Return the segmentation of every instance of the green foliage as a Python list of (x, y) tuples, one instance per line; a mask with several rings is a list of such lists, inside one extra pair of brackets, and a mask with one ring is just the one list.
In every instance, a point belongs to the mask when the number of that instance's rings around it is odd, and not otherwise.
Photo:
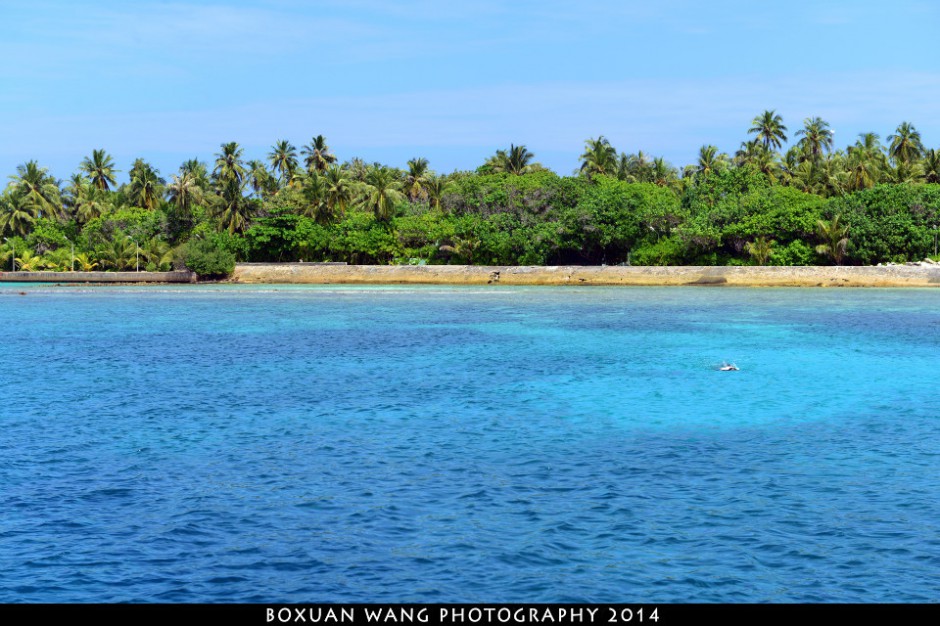
[(304, 218), (283, 208), (270, 212), (267, 216), (256, 219), (244, 235), (248, 248), (249, 259), (253, 261), (270, 262), (284, 262), (298, 260), (300, 238), (297, 228), (299, 221)]
[(583, 264), (769, 264), (859, 263), (918, 260), (932, 253), (940, 225), (940, 156), (922, 143), (918, 130), (904, 121), (884, 144), (876, 133), (864, 133), (845, 150), (835, 150), (828, 122), (815, 116), (805, 119), (787, 150), (787, 127), (773, 109), (754, 117), (745, 140), (732, 159), (713, 145), (703, 145), (696, 162), (678, 171), (660, 157), (618, 151), (602, 136), (586, 140), (579, 173), (562, 177), (539, 165), (523, 145), (499, 151), (475, 172), (435, 173), (426, 159), (415, 156), (404, 170), (355, 158), (339, 165), (322, 135), (299, 150), (287, 140), (276, 141), (265, 161), (245, 162), (243, 149), (235, 142), (223, 144), (210, 172), (205, 164), (190, 159), (166, 183), (149, 163), (139, 158), (128, 170), (129, 182), (115, 189), (115, 162), (104, 150), (93, 150), (64, 185), (33, 160), (20, 165), (0, 197), (0, 236), (17, 239), (0, 247), (0, 263), (20, 260), (25, 268), (71, 268), (73, 243), (77, 266), (107, 270), (141, 267), (165, 268), (191, 257), (206, 270), (226, 259), (277, 262), (304, 260), (358, 263)]
[(147, 240), (164, 233), (168, 230), (166, 215), (161, 211), (152, 211), (140, 208), (121, 208), (91, 220), (82, 228), (82, 233), (86, 239), (94, 244), (111, 240), (117, 232), (122, 232), (139, 241)]
[(183, 251), (182, 262), (191, 270), (201, 277), (216, 278), (230, 276), (234, 270), (236, 262), (235, 255), (221, 247), (211, 240), (195, 240), (189, 242)]
[(829, 216), (840, 215), (842, 223), (850, 227), (851, 255), (852, 262), (869, 265), (887, 261), (900, 262), (922, 259), (933, 252), (934, 226), (940, 224), (940, 185), (882, 185), (850, 194), (843, 197), (830, 199), (826, 205), (825, 215)]
[(27, 246), (41, 254), (47, 251), (56, 249), (61, 246), (69, 246), (69, 242), (63, 228), (57, 220), (46, 218), (39, 218), (33, 224), (33, 230), (26, 239)]
[(813, 248), (802, 240), (795, 240), (783, 247), (775, 246), (770, 261), (770, 265), (787, 266), (797, 266), (812, 265), (818, 263), (818, 258), (814, 252)]

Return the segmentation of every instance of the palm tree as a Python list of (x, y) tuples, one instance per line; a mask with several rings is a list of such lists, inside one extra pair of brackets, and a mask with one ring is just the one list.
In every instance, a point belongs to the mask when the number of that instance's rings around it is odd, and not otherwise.
[(754, 157), (752, 162), (753, 166), (767, 178), (771, 184), (776, 184), (780, 175), (780, 167), (777, 160), (777, 153), (770, 151), (762, 146), (758, 152)]
[(347, 172), (350, 179), (357, 182), (364, 182), (369, 169), (365, 162), (360, 157), (355, 157), (343, 165), (343, 170)]
[(376, 220), (386, 222), (390, 220), (395, 203), (403, 200), (403, 195), (400, 190), (402, 184), (398, 179), (397, 172), (390, 168), (382, 166), (371, 168), (366, 177), (367, 193), (367, 206), (373, 211)]
[(328, 183), (325, 177), (314, 172), (304, 178), (304, 183), (302, 189), (302, 196), (304, 201), (302, 215), (310, 218), (322, 225), (328, 225), (333, 223), (338, 212), (334, 210), (335, 206), (328, 203)]
[(817, 163), (824, 152), (831, 150), (833, 143), (833, 131), (829, 129), (829, 124), (824, 120), (818, 117), (804, 119), (804, 128), (797, 131), (795, 134), (802, 137), (798, 144), (805, 158)]
[(128, 199), (136, 206), (149, 210), (153, 210), (163, 195), (163, 187), (166, 181), (159, 176), (159, 172), (143, 159), (136, 159), (130, 172), (130, 183), (127, 189)]
[(859, 138), (854, 146), (850, 146), (847, 151), (847, 156), (845, 160), (845, 169), (847, 173), (847, 189), (854, 191), (873, 187), (879, 182), (887, 165), (877, 133), (859, 133)]
[(787, 139), (785, 132), (788, 128), (783, 124), (782, 116), (775, 114), (775, 110), (766, 110), (761, 114), (753, 119), (751, 128), (747, 132), (750, 134), (756, 134), (755, 139), (761, 143), (767, 150), (779, 150)]
[(437, 210), (441, 210), (441, 200), (443, 196), (450, 188), (450, 180), (445, 176), (432, 175), (428, 177), (426, 189), (427, 189), (429, 203), (430, 207)]
[(242, 191), (246, 182), (247, 172), (242, 160), (243, 151), (235, 141), (221, 145), (222, 151), (216, 155), (216, 160), (213, 176), (215, 183), (215, 190), (218, 201), (216, 207), (216, 216), (220, 221), (220, 225), (231, 233), (242, 232), (247, 226), (250, 213), (250, 205), (242, 195)]
[(507, 163), (508, 167), (507, 171), (512, 174), (517, 175), (521, 175), (529, 172), (533, 170), (537, 164), (531, 162), (534, 158), (534, 154), (527, 150), (525, 146), (516, 146), (511, 144)]
[(479, 248), (480, 240), (472, 235), (465, 237), (452, 237), (452, 245), (446, 244), (438, 246), (440, 251), (455, 255), (462, 258), (468, 265), (472, 265), (475, 251)]
[(694, 170), (696, 174), (704, 176), (717, 171), (720, 171), (726, 167), (727, 163), (727, 155), (718, 152), (718, 148), (713, 145), (705, 145), (700, 148), (697, 165)]
[(64, 205), (79, 223), (84, 224), (102, 215), (106, 209), (106, 203), (103, 198), (104, 194), (87, 179), (80, 174), (74, 174), (70, 180), (70, 185), (65, 189)]
[(935, 149), (928, 149), (925, 153), (922, 163), (924, 174), (925, 182), (935, 184), (940, 183), (940, 153)]
[(197, 159), (191, 159), (186, 161), (181, 165), (180, 170), (181, 175), (190, 174), (196, 186), (204, 192), (208, 192), (211, 186), (207, 165)]
[(618, 169), (618, 179), (634, 182), (651, 182), (653, 178), (653, 163), (641, 149), (635, 154), (625, 155), (621, 155), (620, 163)]
[(887, 181), (895, 184), (914, 183), (924, 182), (925, 174), (922, 164), (919, 162), (911, 162), (903, 160), (897, 160), (895, 167), (887, 169), (886, 176)]
[(585, 141), (585, 150), (581, 157), (580, 173), (590, 178), (599, 175), (616, 175), (618, 164), (616, 150), (603, 135), (595, 139), (589, 139)]
[(817, 236), (824, 242), (816, 246), (816, 252), (821, 255), (831, 258), (837, 265), (841, 265), (843, 259), (846, 255), (847, 247), (849, 243), (848, 233), (849, 227), (839, 225), (840, 215), (836, 214), (829, 223), (821, 219), (817, 221)]
[(6, 232), (8, 229), (12, 234), (24, 237), (29, 233), (38, 214), (32, 208), (23, 204), (19, 199), (8, 194), (3, 194), (0, 198), (0, 232)]
[(261, 198), (270, 193), (275, 193), (277, 189), (277, 183), (262, 161), (257, 160), (248, 161), (247, 167), (248, 171), (248, 181), (253, 191), (257, 197)]
[(921, 136), (914, 126), (908, 122), (904, 122), (897, 127), (895, 133), (887, 138), (890, 142), (889, 153), (896, 163), (902, 163), (909, 164), (918, 159), (924, 154), (924, 147), (921, 141)]
[(116, 185), (115, 174), (120, 171), (115, 169), (113, 159), (103, 148), (99, 150), (93, 150), (91, 158), (85, 157), (80, 166), (81, 171), (87, 174), (93, 185), (99, 190), (104, 191), (108, 191), (111, 185)]
[(22, 208), (30, 212), (37, 217), (41, 217), (43, 210), (52, 215), (57, 215), (61, 208), (61, 194), (58, 183), (55, 178), (49, 175), (47, 168), (41, 167), (34, 161), (30, 161), (17, 167), (17, 174), (10, 176), (11, 182), (10, 187), (14, 197), (14, 201), (19, 203)]
[(745, 248), (754, 261), (756, 265), (766, 265), (773, 253), (771, 248), (775, 242), (773, 239), (769, 240), (764, 236), (756, 238), (753, 242), (746, 243)]
[(268, 156), (269, 162), (273, 170), (278, 173), (281, 184), (285, 184), (291, 181), (298, 166), (297, 150), (288, 140), (279, 140), (272, 146), (272, 150)]
[(204, 191), (199, 185), (197, 181), (197, 176), (191, 171), (181, 171), (180, 175), (173, 175), (172, 181), (167, 187), (169, 197), (169, 201), (177, 207), (183, 215), (190, 215), (193, 204), (200, 204), (204, 199)]
[(756, 165), (760, 154), (767, 151), (763, 145), (756, 139), (749, 141), (741, 142), (739, 149), (735, 153), (734, 161), (737, 166), (742, 167), (750, 165)]
[(651, 170), (651, 178), (650, 182), (662, 187), (670, 186), (678, 181), (678, 171), (668, 163), (661, 156), (654, 159)]
[(426, 188), (430, 172), (428, 169), (429, 163), (427, 159), (417, 157), (407, 162), (408, 169), (405, 176), (404, 187), (407, 197), (413, 202), (424, 200), (428, 199), (428, 192)]
[(243, 149), (238, 146), (237, 142), (230, 142), (221, 145), (222, 151), (216, 154), (216, 160), (213, 175), (218, 186), (233, 185), (240, 188), (244, 182), (247, 172), (242, 159)]
[(98, 266), (98, 262), (93, 262), (87, 253), (80, 253), (75, 255), (74, 260), (79, 270), (85, 272), (92, 271)]
[(140, 249), (140, 255), (148, 264), (151, 263), (158, 269), (155, 271), (161, 271), (161, 268), (169, 267), (173, 263), (174, 251), (169, 243), (158, 237), (153, 237), (145, 242)]
[(334, 165), (327, 169), (324, 178), (324, 191), (326, 204), (330, 212), (335, 215), (344, 213), (353, 196), (353, 191), (349, 180), (346, 176), (344, 170), (338, 166)]
[(138, 253), (138, 248), (136, 243), (129, 237), (120, 232), (116, 232), (112, 239), (99, 249), (98, 257), (103, 267), (112, 269), (119, 271), (136, 268)]
[(486, 165), (495, 173), (508, 173), (516, 175), (521, 175), (530, 172), (537, 165), (530, 162), (535, 156), (524, 146), (516, 146), (511, 144), (510, 151), (498, 150), (496, 154), (487, 161)]
[[(784, 183), (805, 193), (812, 193), (814, 186), (814, 169), (812, 163), (805, 161), (797, 160), (803, 156), (794, 157), (789, 150), (784, 161)], [(792, 152), (798, 150), (793, 147)]]
[(43, 270), (46, 266), (44, 259), (41, 256), (34, 253), (28, 249), (24, 249), (19, 257), (15, 257), (15, 263), (18, 271), (34, 272)]
[(332, 164), (336, 162), (336, 157), (331, 153), (329, 148), (323, 135), (318, 135), (312, 139), (311, 143), (303, 147), (302, 154), (306, 155), (305, 164), (309, 171), (323, 172)]

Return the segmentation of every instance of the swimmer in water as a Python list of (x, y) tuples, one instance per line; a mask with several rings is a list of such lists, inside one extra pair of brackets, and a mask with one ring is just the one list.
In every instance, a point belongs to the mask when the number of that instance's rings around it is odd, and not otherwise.
[(719, 367), (719, 371), (739, 371), (739, 368), (734, 364), (725, 362)]

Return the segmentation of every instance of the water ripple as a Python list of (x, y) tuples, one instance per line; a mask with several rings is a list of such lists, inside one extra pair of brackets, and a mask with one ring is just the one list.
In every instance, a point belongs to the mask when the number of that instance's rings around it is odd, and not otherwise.
[[(214, 286), (190, 288), (28, 288), (35, 298), (0, 299), (7, 350), (16, 357), (16, 373), (0, 380), (1, 490), (0, 602), (558, 601), (809, 602), (937, 601), (935, 574), (940, 563), (940, 495), (936, 473), (940, 402), (932, 393), (940, 293), (916, 291), (835, 292), (791, 290), (256, 288)], [(730, 376), (708, 366), (727, 357), (743, 367)]]

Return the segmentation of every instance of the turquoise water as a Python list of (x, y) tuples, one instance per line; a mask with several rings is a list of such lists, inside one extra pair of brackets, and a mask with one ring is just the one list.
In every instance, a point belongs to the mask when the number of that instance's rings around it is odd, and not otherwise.
[[(815, 602), (937, 601), (940, 597), (940, 398), (937, 391), (940, 291), (658, 288), (104, 287), (0, 287), (0, 324), (4, 330), (0, 390), (0, 602), (569, 601)], [(717, 372), (712, 367), (725, 359), (736, 362), (741, 372)]]

